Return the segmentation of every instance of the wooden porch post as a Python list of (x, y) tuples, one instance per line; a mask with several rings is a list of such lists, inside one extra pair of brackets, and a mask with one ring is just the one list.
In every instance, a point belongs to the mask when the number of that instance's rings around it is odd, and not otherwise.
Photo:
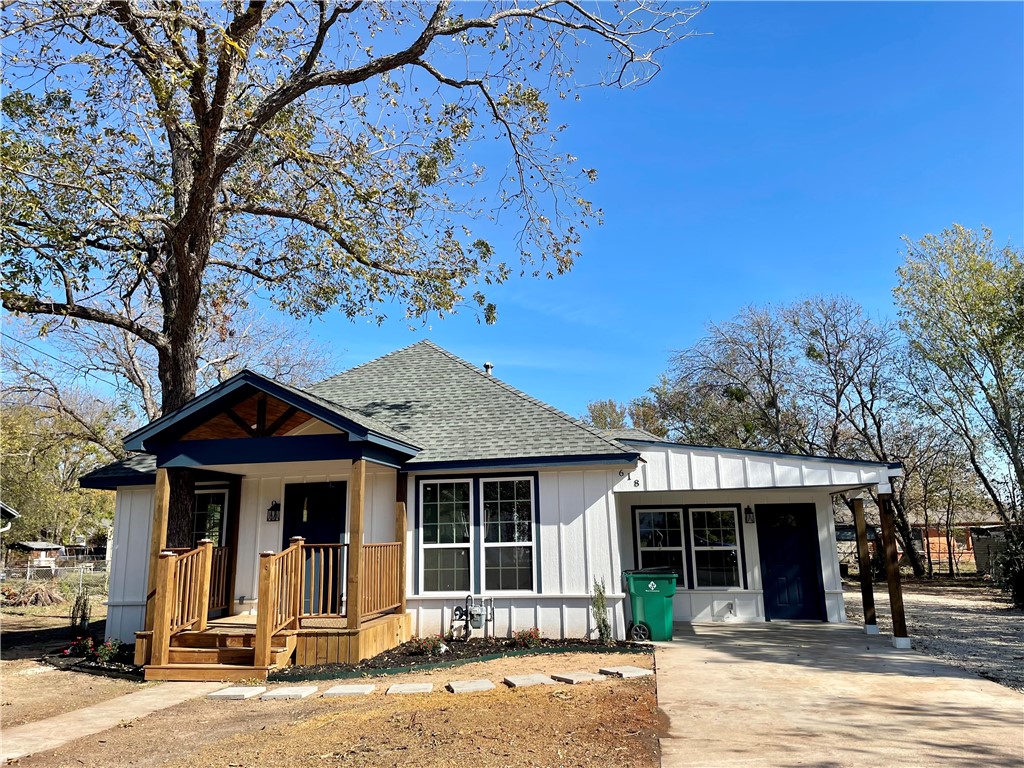
[(366, 463), (364, 459), (353, 459), (351, 483), (351, 508), (349, 512), (349, 537), (347, 573), (347, 626), (351, 629), (358, 629), (362, 621), (363, 584), (362, 579), (363, 557), (363, 542), (365, 479)]
[(398, 579), (399, 595), (399, 604), (397, 613), (406, 613), (406, 593), (407, 563), (406, 559), (407, 517), (407, 473), (397, 471), (396, 476), (395, 540), (399, 543)]
[(879, 633), (874, 599), (869, 546), (868, 541), (863, 498), (853, 498), (851, 504), (854, 516), (857, 540), (859, 572), (864, 614), (864, 628), (866, 634), (875, 635)]
[(213, 541), (209, 539), (202, 539), (199, 543), (201, 550), (199, 567), (200, 571), (197, 599), (199, 611), (199, 618), (194, 630), (200, 632), (204, 631), (207, 627), (210, 599), (213, 556)]
[(885, 563), (893, 627), (893, 646), (897, 648), (911, 648), (907, 631), (904, 606), (902, 594), (892, 508), (890, 494), (879, 494), (879, 506), (883, 544), (885, 552)]
[(147, 612), (147, 621), (153, 620), (153, 631), (150, 664), (157, 666), (168, 665), (172, 614), (175, 603), (174, 594), (174, 567), (177, 557), (171, 552), (158, 553), (156, 567), (151, 571), (155, 584), (155, 594), (153, 602), (153, 610)]
[(170, 491), (167, 470), (159, 467), (156, 472), (156, 483), (155, 488), (148, 579), (145, 630), (150, 631), (154, 630), (155, 596), (157, 581), (157, 568), (160, 554), (166, 547), (167, 528), (169, 511)]

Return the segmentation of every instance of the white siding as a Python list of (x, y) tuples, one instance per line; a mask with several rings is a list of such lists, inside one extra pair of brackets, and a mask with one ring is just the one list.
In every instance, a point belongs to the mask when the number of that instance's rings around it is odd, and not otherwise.
[[(482, 595), (494, 601), (494, 620), (480, 633), (505, 637), (518, 630), (537, 626), (545, 636), (579, 638), (593, 636), (595, 629), (591, 608), (592, 586), (595, 578), (604, 579), (613, 630), (619, 638), (624, 636), (623, 596), (621, 590), (618, 523), (612, 486), (620, 479), (617, 469), (587, 469), (539, 470), (537, 481), (540, 523), (537, 531), (540, 589), (538, 593)], [(463, 599), (411, 594), (408, 600), (409, 609), (414, 615), (414, 632), (421, 635), (445, 632), (449, 629), (453, 607), (463, 604)], [(409, 570), (413, 570), (414, 552), (410, 549)], [(508, 471), (505, 476), (516, 476), (516, 471)]]
[(144, 629), (154, 492), (152, 488), (121, 487), (117, 490), (112, 545), (106, 630), (107, 636), (128, 643), (135, 643), (134, 632)]

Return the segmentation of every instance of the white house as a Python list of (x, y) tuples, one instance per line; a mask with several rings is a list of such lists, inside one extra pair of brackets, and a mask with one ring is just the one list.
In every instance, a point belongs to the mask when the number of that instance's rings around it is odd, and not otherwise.
[[(245, 371), (128, 437), (125, 444), (136, 455), (83, 477), (82, 486), (117, 490), (108, 620), (109, 635), (137, 643), (137, 657), (153, 679), (195, 679), (199, 665), (224, 660), (215, 633), (232, 631), (241, 638), (226, 676), (264, 674), (276, 664), (358, 660), (415, 636), (448, 631), (468, 603), (486, 610), (481, 632), (502, 636), (535, 626), (547, 637), (588, 637), (596, 632), (591, 602), (595, 580), (605, 583), (613, 632), (625, 638), (632, 617), (620, 577), (627, 568), (665, 567), (679, 574), (674, 609), (676, 621), (845, 620), (832, 511), (832, 495), (872, 488), (884, 494), (900, 469), (889, 464), (679, 445), (637, 430), (601, 432), (535, 399), (425, 340), (301, 390)], [(194, 496), (191, 536), (167, 552), (168, 492), (174, 473), (187, 472)]]

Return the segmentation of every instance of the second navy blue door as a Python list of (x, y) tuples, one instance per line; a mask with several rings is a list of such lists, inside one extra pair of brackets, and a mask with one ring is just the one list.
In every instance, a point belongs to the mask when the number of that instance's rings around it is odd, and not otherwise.
[(766, 615), (769, 620), (806, 619), (825, 620), (821, 572), (820, 548), (818, 543), (816, 510), (813, 504), (756, 505), (758, 539)]

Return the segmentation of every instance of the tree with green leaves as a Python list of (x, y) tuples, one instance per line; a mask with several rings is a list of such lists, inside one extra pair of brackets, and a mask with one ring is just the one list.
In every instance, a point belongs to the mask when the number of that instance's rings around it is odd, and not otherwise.
[(0, 483), (5, 503), (17, 510), (20, 516), (5, 537), (6, 541), (47, 539), (59, 544), (71, 542), (78, 535), (87, 536), (106, 529), (113, 521), (113, 499), (110, 493), (78, 488), (78, 477), (103, 463), (108, 457), (91, 442), (67, 438), (69, 427), (44, 411), (16, 401), (6, 400), (0, 407), (0, 450), (4, 458), (0, 465)]
[(1009, 524), (1021, 515), (1016, 502), (1024, 486), (1024, 301), (1024, 253), (1017, 249), (995, 246), (990, 229), (975, 231), (956, 224), (938, 235), (928, 235), (916, 243), (906, 239), (906, 263), (898, 269), (899, 283), (894, 291), (903, 329), (910, 341), (912, 369), (910, 379), (919, 404), (962, 442), (971, 463), (1001, 517)]
[[(690, 34), (689, 22), (703, 9), (648, 1), (591, 5), (569, 0), (487, 2), (482, 4), (327, 2), (303, 6), (283, 1), (39, 0), (4, 4), (5, 61), (0, 138), (0, 299), (6, 310), (39, 318), (44, 331), (54, 323), (92, 323), (116, 328), (146, 345), (156, 357), (162, 413), (176, 409), (196, 395), (200, 324), (234, 312), (233, 298), (256, 290), (295, 318), (338, 309), (346, 315), (383, 318), (392, 304), (412, 319), (450, 312), (467, 303), (488, 323), (497, 316), (486, 289), (515, 275), (554, 276), (572, 268), (583, 228), (600, 218), (581, 190), (596, 174), (556, 143), (564, 126), (552, 121), (550, 100), (578, 98), (579, 50), (593, 45), (606, 68), (593, 79), (617, 87), (639, 84), (656, 74), (656, 53)], [(172, 521), (187, 514), (186, 480), (172, 480)], [(499, 227), (513, 236), (509, 247), (496, 240)]]

